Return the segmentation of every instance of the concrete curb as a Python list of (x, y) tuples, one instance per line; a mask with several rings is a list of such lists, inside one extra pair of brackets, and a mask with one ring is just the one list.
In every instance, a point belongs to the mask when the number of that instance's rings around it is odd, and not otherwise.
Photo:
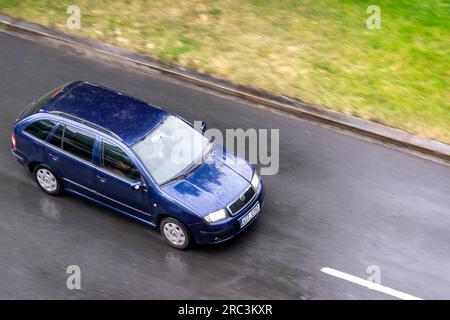
[(157, 59), (120, 48), (101, 41), (87, 39), (10, 17), (0, 13), (0, 24), (11, 30), (41, 36), (48, 37), (74, 45), (81, 46), (112, 56), (128, 60), (134, 63), (148, 67), (170, 76), (210, 89), (246, 100), (264, 106), (282, 111), (301, 118), (305, 118), (357, 133), (383, 142), (427, 155), (450, 161), (450, 145), (412, 135), (406, 132), (352, 116), (346, 115), (318, 106), (310, 104), (291, 98), (250, 87), (240, 85), (192, 70), (188, 70), (173, 64), (166, 64)]

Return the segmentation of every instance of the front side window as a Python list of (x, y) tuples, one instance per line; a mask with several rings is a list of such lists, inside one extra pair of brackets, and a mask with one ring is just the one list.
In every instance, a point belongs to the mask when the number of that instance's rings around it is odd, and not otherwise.
[(64, 131), (62, 145), (62, 149), (69, 153), (74, 155), (84, 160), (91, 161), (93, 152), (93, 148), (95, 141), (95, 137), (94, 135), (84, 131), (71, 126), (67, 125)]
[(48, 120), (39, 120), (32, 123), (25, 128), (24, 131), (41, 140), (45, 140), (55, 124), (55, 122)]
[(102, 156), (101, 160), (102, 168), (116, 175), (131, 181), (137, 181), (141, 179), (139, 172), (136, 168), (131, 160), (125, 152), (119, 147), (104, 141), (102, 143)]

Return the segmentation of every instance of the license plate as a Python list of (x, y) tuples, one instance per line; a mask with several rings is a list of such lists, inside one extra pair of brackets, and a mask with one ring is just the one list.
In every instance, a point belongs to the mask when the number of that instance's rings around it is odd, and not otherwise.
[(239, 220), (240, 222), (240, 227), (242, 228), (258, 214), (260, 210), (260, 206), (259, 202), (251, 209), (252, 210)]

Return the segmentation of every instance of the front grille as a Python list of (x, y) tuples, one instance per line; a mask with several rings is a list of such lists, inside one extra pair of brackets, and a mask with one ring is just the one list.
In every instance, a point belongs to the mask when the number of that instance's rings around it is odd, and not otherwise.
[(250, 187), (242, 194), (231, 204), (228, 207), (230, 214), (234, 216), (236, 214), (250, 202), (253, 198), (255, 194), (255, 191), (252, 186), (248, 186)]

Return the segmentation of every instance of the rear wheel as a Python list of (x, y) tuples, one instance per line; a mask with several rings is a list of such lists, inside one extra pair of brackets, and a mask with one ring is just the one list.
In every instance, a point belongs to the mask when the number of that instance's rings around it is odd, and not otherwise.
[(61, 194), (62, 190), (61, 184), (59, 179), (56, 174), (55, 174), (48, 168), (42, 165), (35, 166), (34, 173), (35, 179), (38, 185), (42, 190), (48, 194), (53, 195), (57, 195)]
[(176, 219), (172, 218), (164, 218), (160, 224), (160, 229), (161, 233), (165, 239), (168, 243), (170, 245), (175, 248), (183, 250), (183, 249), (187, 249), (190, 244), (191, 238), (190, 234), (188, 230), (184, 225), (184, 224)]

